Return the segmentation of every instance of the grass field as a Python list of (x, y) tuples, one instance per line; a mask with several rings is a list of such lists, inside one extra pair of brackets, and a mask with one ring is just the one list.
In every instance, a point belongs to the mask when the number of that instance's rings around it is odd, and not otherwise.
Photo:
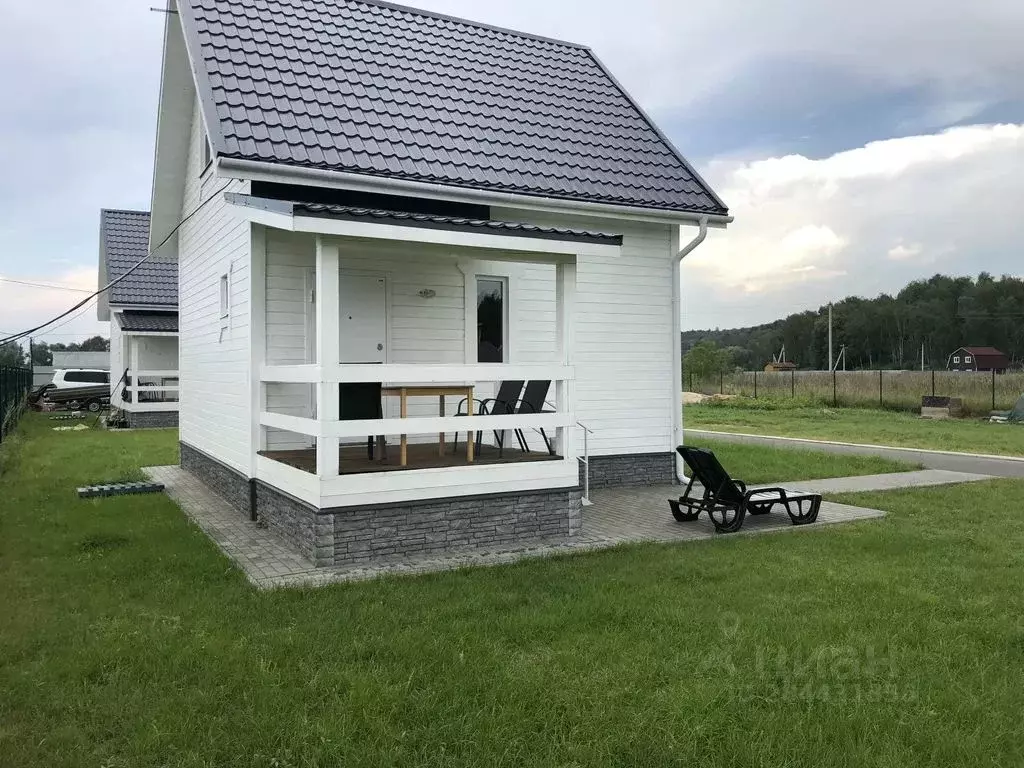
[(847, 455), (797, 449), (769, 448), (710, 439), (688, 440), (688, 444), (711, 449), (730, 473), (748, 484), (782, 481), (792, 481), (898, 472), (920, 469), (920, 465), (877, 457)]
[(0, 490), (0, 766), (246, 766), (669, 766), (1003, 766), (1023, 763), (1024, 659), (1024, 516), (1024, 483), (1008, 481), (847, 498), (891, 511), (883, 520), (769, 536), (736, 536), (683, 545), (644, 545), (505, 566), (302, 590), (256, 591), (166, 497), (154, 496), (78, 501), (73, 488), (85, 482), (138, 476), (139, 465), (174, 461), (176, 433), (54, 433), (38, 417), (8, 446)]
[(1024, 425), (995, 424), (971, 419), (940, 421), (925, 420), (913, 415), (879, 410), (848, 408), (836, 409), (781, 399), (777, 400), (760, 399), (727, 401), (711, 404), (684, 406), (684, 425), (689, 428), (861, 443), (1015, 456), (1024, 456)]
[(722, 393), (748, 397), (793, 398), (828, 406), (874, 408), (919, 412), (922, 395), (935, 395), (961, 398), (966, 412), (976, 415), (988, 415), (992, 408), (1010, 410), (1024, 391), (1024, 373), (1016, 372), (992, 376), (989, 372), (911, 371), (877, 371), (836, 371), (834, 387), (832, 374), (827, 371), (767, 372), (741, 372), (705, 379), (686, 377), (684, 383), (688, 390), (708, 394)]

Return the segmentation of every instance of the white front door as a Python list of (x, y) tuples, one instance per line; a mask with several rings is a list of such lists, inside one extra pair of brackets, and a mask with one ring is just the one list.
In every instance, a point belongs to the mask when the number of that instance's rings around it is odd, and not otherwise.
[(386, 278), (382, 275), (342, 272), (340, 276), (339, 300), (340, 310), (340, 363), (386, 363), (387, 332), (386, 311)]

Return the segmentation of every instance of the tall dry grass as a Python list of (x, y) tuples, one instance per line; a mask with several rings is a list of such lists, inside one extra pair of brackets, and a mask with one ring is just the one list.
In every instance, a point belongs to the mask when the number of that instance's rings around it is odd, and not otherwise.
[(837, 371), (834, 376), (828, 371), (754, 372), (747, 371), (704, 378), (694, 377), (684, 374), (683, 383), (688, 390), (708, 394), (719, 393), (755, 397), (793, 397), (842, 406), (869, 407), (913, 411), (920, 408), (922, 396), (931, 395), (961, 398), (968, 414), (985, 414), (992, 410), (1009, 410), (1024, 392), (1024, 373), (997, 374), (994, 378), (989, 372), (914, 371)]

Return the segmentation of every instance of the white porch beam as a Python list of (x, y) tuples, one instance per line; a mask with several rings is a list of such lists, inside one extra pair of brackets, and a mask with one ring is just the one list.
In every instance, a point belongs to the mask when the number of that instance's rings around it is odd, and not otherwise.
[[(338, 245), (319, 235), (316, 239), (316, 279), (315, 300), (317, 365), (324, 371), (331, 371), (340, 369), (340, 309), (339, 305), (340, 289), (340, 270)], [(324, 422), (336, 422), (339, 418), (338, 386), (332, 382), (319, 381), (316, 385), (317, 419), (320, 423), (321, 432)], [(317, 475), (322, 478), (333, 478), (339, 475), (339, 443), (336, 437), (325, 437), (317, 436)]]
[(138, 404), (139, 384), (139, 379), (138, 372), (140, 367), (139, 362), (139, 341), (138, 337), (129, 337), (129, 346), (131, 378), (132, 403)]
[(249, 304), (250, 346), (249, 392), (250, 402), (250, 477), (257, 477), (258, 452), (267, 448), (267, 431), (260, 421), (260, 414), (266, 410), (267, 394), (262, 373), (265, 368), (266, 350), (266, 228), (253, 223), (250, 227), (251, 256), (250, 261), (250, 299)]
[[(573, 360), (573, 328), (575, 309), (576, 281), (576, 265), (566, 263), (556, 265), (556, 349), (558, 362), (564, 367), (571, 368)], [(555, 389), (557, 406), (559, 411), (570, 415), (574, 413), (575, 402), (575, 379), (556, 380)], [(564, 457), (571, 458), (576, 456), (572, 424), (557, 429), (556, 441), (557, 452)]]
[(551, 260), (551, 256), (563, 256), (574, 261), (578, 252), (607, 257), (618, 257), (621, 252), (621, 246), (617, 245), (521, 236), (397, 225), (296, 215), (294, 219), (294, 230), (298, 231), (352, 238), (411, 242), (447, 246), (461, 247), (528, 254), (536, 254), (540, 260)]

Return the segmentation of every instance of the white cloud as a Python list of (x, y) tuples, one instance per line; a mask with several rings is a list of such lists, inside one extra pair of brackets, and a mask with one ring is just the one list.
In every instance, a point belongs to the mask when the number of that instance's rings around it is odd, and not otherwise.
[(890, 249), (887, 253), (889, 259), (897, 261), (901, 261), (915, 258), (921, 254), (923, 250), (923, 246), (919, 243), (903, 244), (905, 243), (899, 243)]
[(1018, 171), (1024, 164), (1024, 125), (975, 125), (930, 134), (879, 141), (817, 160), (794, 156), (715, 164), (707, 175), (737, 218), (727, 231), (713, 233), (684, 265), (684, 289), (688, 302), (684, 322), (687, 327), (729, 326), (763, 322), (852, 294), (871, 295), (899, 289), (905, 282), (938, 271), (959, 274), (1018, 272), (1021, 235), (1020, 200), (1024, 199), (1024, 179)]

